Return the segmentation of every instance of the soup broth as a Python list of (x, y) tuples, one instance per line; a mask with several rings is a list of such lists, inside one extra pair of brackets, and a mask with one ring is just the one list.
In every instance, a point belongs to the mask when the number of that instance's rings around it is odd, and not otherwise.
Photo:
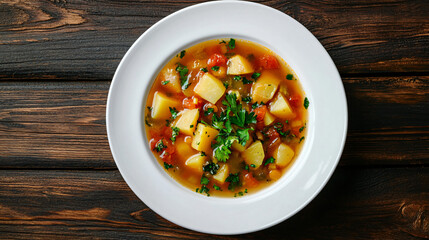
[(212, 196), (240, 197), (257, 191), (280, 179), (297, 156), (305, 139), (306, 132), (308, 100), (305, 96), (297, 76), (282, 58), (264, 46), (246, 40), (230, 39), (211, 40), (197, 44), (180, 52), (164, 66), (156, 78), (151, 88), (146, 102), (145, 117), (146, 134), (151, 150), (159, 163), (171, 177), (196, 193)]

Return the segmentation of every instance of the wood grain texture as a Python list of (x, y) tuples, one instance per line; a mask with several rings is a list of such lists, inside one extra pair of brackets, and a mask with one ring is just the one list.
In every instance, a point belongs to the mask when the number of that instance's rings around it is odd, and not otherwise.
[(25, 239), (84, 238), (122, 239), (149, 238), (174, 239), (205, 239), (209, 238), (228, 239), (285, 239), (313, 239), (316, 235), (318, 239), (400, 239), (429, 238), (429, 172), (429, 168), (355, 169), (339, 168), (322, 192), (303, 210), (290, 219), (269, 229), (251, 234), (232, 236), (211, 236), (184, 229), (165, 220), (146, 207), (129, 189), (117, 171), (18, 171), (6, 170), (0, 171), (0, 229), (3, 238)]
[[(0, 168), (91, 168), (112, 169), (116, 168), (109, 149), (105, 126), (105, 107), (110, 81), (101, 81), (79, 82), (80, 81), (50, 82), (29, 81), (27, 82), (0, 82), (0, 153)], [(349, 128), (348, 137), (344, 153), (340, 165), (429, 165), (429, 116), (426, 112), (429, 108), (429, 77), (420, 77), (386, 77), (344, 78), (343, 80), (347, 94), (349, 107)]]
[[(4, 79), (100, 79), (104, 80), (111, 79), (120, 60), (130, 46), (145, 30), (164, 17), (178, 10), (203, 1), (105, 1), (101, 0), (95, 1), (80, 0), (66, 1), (50, 1), (34, 0), (28, 1), (0, 0), (0, 77)], [(300, 0), (302, 1), (256, 1), (275, 8), (295, 18), (310, 30), (321, 42), (328, 51), (342, 74), (401, 72), (428, 72), (429, 66), (429, 19), (427, 15), (429, 5), (428, 1), (413, 1), (387, 0), (369, 1), (365, 0), (347, 1), (328, 0), (322, 1)]]

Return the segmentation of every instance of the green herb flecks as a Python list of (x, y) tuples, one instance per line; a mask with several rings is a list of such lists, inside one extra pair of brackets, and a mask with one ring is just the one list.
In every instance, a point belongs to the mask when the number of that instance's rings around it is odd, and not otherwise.
[(160, 152), (164, 149), (168, 147), (164, 144), (162, 139), (160, 140), (159, 140), (155, 146), (154, 150), (158, 151), (156, 152)]
[(165, 162), (164, 163), (164, 168), (167, 170), (174, 167), (174, 166)]
[(187, 67), (179, 63), (178, 64), (177, 68), (176, 66), (176, 71), (179, 73), (181, 81), (182, 90), (186, 90), (189, 86), (190, 85), (189, 80), (187, 76), (187, 75), (189, 71)]
[(213, 66), (211, 69), (211, 70), (216, 71), (218, 71), (220, 67), (218, 66)]
[(233, 191), (236, 188), (241, 186), (242, 185), (240, 181), (239, 173), (235, 173), (235, 174), (230, 173), (228, 177), (227, 177), (225, 181), (228, 182), (229, 182), (228, 189), (229, 190)]
[(261, 73), (256, 72), (252, 74), (252, 79), (256, 80), (255, 81), (260, 77)]
[(231, 50), (235, 48), (235, 39), (231, 38), (229, 42), (228, 43), (229, 50), (230, 48)]
[(303, 106), (306, 108), (304, 109), (308, 109), (310, 103), (307, 97), (305, 97)]
[(172, 127), (172, 137), (170, 138), (172, 142), (175, 142), (176, 140), (176, 138), (179, 134), (180, 129), (177, 127)]
[(207, 116), (214, 112), (214, 108), (207, 108), (206, 112), (205, 110), (204, 112), (204, 116)]
[(162, 81), (161, 84), (164, 85), (168, 84), (170, 81)]
[(182, 59), (185, 55), (186, 51), (184, 50), (183, 49), (180, 53), (180, 58)]
[(267, 165), (271, 163), (274, 163), (275, 161), (276, 160), (272, 157), (271, 157), (267, 159), (264, 165), (266, 166)]
[(219, 165), (215, 163), (211, 162), (208, 164), (203, 166), (203, 171), (206, 172), (210, 173), (210, 174), (214, 175), (216, 174), (218, 169), (219, 169)]
[(200, 71), (204, 72), (208, 72), (207, 68), (201, 68)]
[(291, 74), (287, 74), (286, 77), (287, 80), (293, 80), (293, 75)]

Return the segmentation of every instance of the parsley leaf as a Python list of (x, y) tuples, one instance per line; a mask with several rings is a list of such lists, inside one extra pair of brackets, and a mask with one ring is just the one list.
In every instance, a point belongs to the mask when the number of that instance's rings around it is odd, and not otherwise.
[(248, 129), (238, 129), (237, 131), (237, 135), (239, 139), (239, 143), (243, 146), (245, 146), (246, 142), (248, 141), (250, 137), (249, 132), (249, 130), (253, 130), (250, 128), (246, 128)]
[(178, 64), (177, 68), (176, 66), (176, 71), (179, 73), (181, 81), (182, 90), (186, 90), (189, 86), (190, 85), (189, 80), (187, 76), (187, 75), (189, 71), (187, 67), (179, 63)]
[(207, 116), (214, 112), (214, 109), (212, 108), (207, 108), (206, 112), (205, 110), (204, 112), (204, 116)]
[(218, 169), (219, 169), (219, 165), (215, 163), (211, 162), (208, 164), (203, 166), (203, 170), (204, 172), (208, 172), (213, 175), (215, 175), (216, 174)]
[(305, 128), (305, 126), (302, 126), (299, 130), (299, 132), (302, 132)]
[(309, 101), (307, 97), (305, 97), (303, 107), (304, 105), (305, 109), (308, 109), (309, 105)]
[(237, 187), (240, 187), (241, 185), (240, 179), (239, 177), (239, 173), (235, 173), (235, 174), (230, 173), (228, 177), (226, 178), (225, 182), (229, 182), (228, 189), (232, 191)]
[(202, 175), (201, 181), (200, 181), (202, 185), (207, 185), (209, 183), (209, 179), (207, 177), (203, 176)]
[(178, 110), (177, 112), (176, 108), (173, 108), (169, 107), (171, 115), (172, 115), (171, 118), (172, 120), (176, 119), (178, 115)]
[(242, 77), (237, 75), (238, 76), (234, 76), (233, 79), (233, 80), (237, 81), (241, 81)]
[(159, 140), (155, 146), (154, 150), (158, 151), (156, 152), (160, 152), (164, 149), (168, 147), (163, 143), (162, 138), (160, 141)]
[(167, 171), (169, 168), (173, 168), (173, 165), (169, 164), (165, 162), (164, 163), (164, 167)]
[(168, 84), (170, 81), (166, 80), (168, 81), (162, 81), (161, 84), (164, 85)]
[(293, 75), (291, 74), (287, 74), (286, 77), (287, 80), (293, 80)]
[(207, 68), (201, 68), (200, 71), (207, 72), (208, 72)]
[(176, 140), (176, 138), (179, 134), (180, 129), (177, 127), (172, 127), (172, 137), (170, 139), (173, 141), (171, 142), (175, 142)]
[(185, 55), (186, 51), (184, 50), (183, 49), (180, 53), (180, 58), (183, 58)]
[(214, 189), (218, 191), (222, 191), (222, 189), (218, 186), (214, 184), (213, 187)]
[(228, 46), (231, 50), (235, 48), (235, 39), (231, 38), (229, 42), (228, 41)]
[(272, 157), (271, 157), (267, 159), (264, 165), (266, 166), (267, 165), (271, 163), (274, 163), (275, 161), (276, 160)]
[(260, 77), (261, 73), (256, 72), (252, 74), (252, 77), (255, 81)]
[(243, 77), (242, 80), (243, 84), (249, 84), (253, 83), (253, 81), (246, 79), (248, 78)]
[(305, 138), (306, 137), (302, 136), (299, 141), (299, 143), (303, 141)]
[(214, 155), (217, 160), (222, 162), (226, 162), (229, 158), (230, 153), (231, 155), (231, 149), (230, 151), (232, 144), (236, 141), (238, 141), (238, 138), (235, 136), (228, 136), (225, 140), (222, 136), (218, 135), (216, 139), (216, 142), (214, 150)]
[(245, 97), (242, 97), (242, 101), (248, 103), (250, 103), (252, 100), (253, 99), (249, 96)]
[(218, 71), (220, 67), (218, 66), (213, 66), (211, 69), (214, 71)]

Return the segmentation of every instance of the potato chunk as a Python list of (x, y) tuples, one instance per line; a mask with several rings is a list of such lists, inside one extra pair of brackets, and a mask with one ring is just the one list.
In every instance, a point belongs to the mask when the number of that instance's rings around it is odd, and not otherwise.
[(227, 164), (223, 164), (219, 169), (215, 175), (213, 175), (213, 179), (214, 179), (220, 183), (221, 184), (223, 184), (228, 176), (229, 174), (229, 166)]
[(175, 123), (175, 127), (179, 128), (181, 133), (188, 135), (192, 135), (195, 130), (198, 118), (199, 118), (199, 110), (197, 109), (188, 110), (190, 109), (184, 109), (180, 114), (179, 118), (178, 119)]
[(281, 143), (275, 150), (273, 156), (275, 159), (275, 164), (281, 167), (284, 167), (288, 165), (294, 156), (294, 150), (287, 145), (283, 143)]
[(211, 74), (209, 73), (205, 73), (201, 78), (197, 84), (194, 89), (194, 92), (206, 100), (213, 104), (217, 104), (215, 103), (222, 97), (226, 90), (226, 89), (222, 82)]
[(180, 76), (176, 70), (172, 68), (168, 68), (161, 72), (161, 82), (163, 87), (172, 92), (178, 93), (181, 92)]
[(185, 162), (191, 155), (196, 154), (196, 151), (192, 148), (190, 144), (186, 143), (183, 138), (178, 138), (175, 143), (176, 151), (176, 155), (178, 160), (180, 160), (180, 162)]
[(271, 113), (267, 111), (264, 116), (264, 119), (263, 119), (265, 126), (267, 126), (271, 124), (275, 121), (276, 118)]
[(211, 143), (216, 136), (217, 136), (219, 132), (215, 129), (211, 127), (205, 125), (201, 123), (199, 123), (192, 142), (192, 147), (197, 150), (200, 151), (206, 151), (206, 152), (210, 151), (211, 145)]
[(198, 154), (193, 155), (186, 160), (185, 165), (194, 171), (198, 173), (202, 173), (203, 171), (203, 165), (206, 159), (206, 156), (202, 156), (202, 154), (200, 153), (196, 153)]
[(232, 146), (231, 147), (236, 150), (240, 152), (241, 152), (245, 151), (248, 146), (253, 142), (252, 138), (249, 138), (249, 139), (245, 144), (244, 146), (242, 145), (238, 142), (237, 141), (233, 142)]
[(235, 55), (228, 60), (227, 65), (228, 66), (227, 73), (229, 75), (237, 75), (253, 73), (254, 71), (252, 64), (245, 58), (243, 56), (239, 55)]
[(256, 169), (257, 168), (261, 165), (263, 161), (265, 156), (263, 146), (261, 142), (260, 140), (256, 141), (247, 148), (242, 154), (242, 156), (246, 163), (250, 165), (254, 164)]
[(294, 114), (291, 107), (290, 106), (287, 99), (280, 93), (278, 93), (274, 99), (270, 104), (269, 109), (272, 114), (280, 118), (293, 118), (294, 116)]
[(170, 117), (171, 115), (169, 108), (170, 107), (172, 108), (180, 106), (180, 102), (175, 99), (168, 97), (163, 93), (157, 91), (154, 94), (152, 105), (152, 110), (151, 112), (152, 118), (157, 119), (166, 119)]
[(276, 75), (269, 71), (263, 71), (257, 81), (253, 84), (251, 92), (253, 102), (262, 102), (266, 103), (270, 100), (272, 99), (278, 88), (280, 81)]

